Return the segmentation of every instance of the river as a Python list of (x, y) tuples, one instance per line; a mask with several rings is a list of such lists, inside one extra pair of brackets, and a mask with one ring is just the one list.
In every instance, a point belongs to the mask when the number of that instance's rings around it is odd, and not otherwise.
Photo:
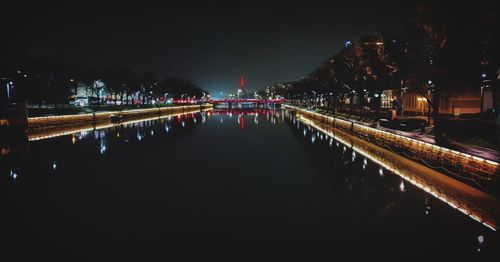
[(31, 141), (14, 148), (5, 148), (0, 159), (0, 186), (3, 222), (0, 227), (8, 251), (2, 253), (10, 259), (2, 261), (78, 258), (95, 261), (145, 254), (165, 254), (166, 250), (184, 248), (204, 248), (212, 252), (228, 248), (245, 249), (252, 253), (260, 253), (264, 249), (279, 250), (292, 249), (281, 254), (282, 258), (304, 249), (314, 249), (316, 255), (363, 257), (367, 256), (376, 260), (403, 261), (408, 258), (457, 258), (490, 259), (498, 256), (500, 249), (498, 233), (471, 218), (347, 146), (319, 131), (284, 110), (218, 110), (137, 121), (69, 134)]

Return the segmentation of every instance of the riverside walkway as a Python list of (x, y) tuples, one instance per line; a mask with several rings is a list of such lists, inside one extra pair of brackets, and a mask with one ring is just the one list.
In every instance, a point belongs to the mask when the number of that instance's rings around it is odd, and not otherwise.
[(500, 174), (500, 166), (499, 162), (474, 154), (469, 154), (470, 151), (461, 151), (445, 146), (438, 145), (433, 141), (426, 141), (407, 135), (412, 133), (395, 132), (391, 129), (375, 127), (364, 122), (352, 121), (290, 105), (286, 105), (285, 107), (309, 116), (330, 126), (344, 131), (397, 153), (418, 162), (424, 163), (430, 167), (444, 171), (461, 179), (470, 180), (474, 183), (479, 184), (483, 187), (483, 183), (490, 187), (494, 185)]
[(434, 136), (430, 134), (430, 130), (432, 130), (432, 126), (426, 128), (426, 132), (422, 134), (418, 131), (404, 131), (388, 128), (378, 125), (376, 127), (369, 123), (350, 118), (341, 117), (328, 113), (321, 113), (329, 116), (338, 118), (342, 119), (362, 125), (373, 127), (383, 131), (407, 137), (427, 143), (448, 148), (454, 150), (483, 158), (491, 161), (500, 162), (500, 152), (496, 150), (475, 145), (459, 142), (448, 138), (446, 144), (441, 144), (436, 141)]

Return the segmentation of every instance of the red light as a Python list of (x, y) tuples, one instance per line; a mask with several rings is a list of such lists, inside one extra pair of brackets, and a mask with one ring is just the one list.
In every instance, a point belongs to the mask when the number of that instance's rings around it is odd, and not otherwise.
[(246, 81), (244, 76), (240, 76), (240, 86), (242, 90), (244, 89), (245, 85), (245, 83)]

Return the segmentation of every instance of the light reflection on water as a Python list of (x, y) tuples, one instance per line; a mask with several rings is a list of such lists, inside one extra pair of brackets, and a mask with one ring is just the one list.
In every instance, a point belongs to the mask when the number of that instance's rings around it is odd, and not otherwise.
[[(304, 176), (315, 179), (304, 184), (325, 184), (332, 187), (326, 190), (322, 187), (322, 197), (314, 200), (323, 201), (332, 195), (346, 202), (346, 212), (353, 216), (341, 222), (346, 224), (352, 219), (354, 225), (344, 224), (351, 232), (345, 233), (331, 231), (327, 234), (318, 229), (318, 236), (339, 234), (345, 237), (364, 233), (355, 230), (365, 231), (376, 230), (376, 226), (368, 230), (365, 225), (356, 225), (356, 223), (371, 223), (371, 212), (376, 209), (370, 201), (379, 198), (384, 199), (383, 195), (390, 195), (389, 200), (380, 210), (376, 210), (377, 216), (391, 217), (384, 213), (395, 214), (397, 209), (416, 210), (426, 216), (430, 220), (411, 220), (425, 224), (434, 221), (447, 221), (441, 216), (451, 214), (463, 216), (459, 213), (433, 200), (437, 198), (391, 172), (386, 163), (380, 163), (359, 151), (351, 143), (339, 136), (332, 137), (330, 133), (315, 127), (315, 123), (304, 121), (284, 111), (270, 111), (266, 110), (244, 111), (232, 110), (228, 111), (214, 111), (133, 121), (94, 130), (86, 128), (81, 131), (69, 135), (55, 136), (46, 140), (34, 141), (31, 147), (36, 148), (49, 147), (52, 143), (59, 146), (45, 158), (40, 156), (40, 161), (45, 163), (35, 166), (44, 168), (47, 173), (53, 173), (57, 170), (57, 176), (50, 179), (69, 179), (73, 175), (68, 168), (75, 168), (64, 152), (82, 151), (86, 154), (96, 154), (99, 158), (80, 156), (86, 165), (92, 163), (105, 170), (113, 170), (105, 164), (114, 159), (120, 162), (125, 152), (137, 154), (137, 158), (150, 165), (158, 165), (157, 169), (139, 165), (141, 169), (139, 179), (152, 179), (150, 175), (142, 173), (142, 169), (157, 172), (161, 170), (170, 170), (165, 176), (185, 172), (196, 165), (200, 165), (197, 158), (193, 158), (192, 162), (184, 159), (192, 159), (191, 151), (207, 151), (215, 153), (210, 161), (217, 164), (208, 167), (209, 162), (203, 162), (208, 168), (196, 169), (206, 177), (214, 176), (215, 180), (223, 173), (231, 183), (214, 186), (217, 190), (235, 187), (241, 181), (235, 181), (230, 178), (238, 175), (238, 170), (226, 160), (234, 155), (241, 164), (236, 166), (262, 166), (261, 173), (254, 175), (266, 177), (265, 184), (271, 181), (281, 172), (273, 165), (294, 166), (289, 162), (300, 162), (305, 160), (287, 156), (289, 152), (304, 150), (313, 158), (320, 154), (332, 154), (325, 157), (325, 161), (320, 163), (314, 162), (321, 170), (325, 167), (332, 177), (341, 175), (345, 188), (345, 192), (341, 188), (333, 185), (338, 182), (329, 177), (325, 178), (321, 176), (322, 172), (311, 171)], [(264, 136), (259, 138), (263, 141), (253, 140), (240, 149), (238, 144), (230, 144), (235, 147), (225, 154), (224, 141), (214, 138), (220, 132), (229, 135), (241, 134), (232, 142), (250, 139), (249, 134), (263, 130), (269, 134), (278, 130), (288, 129), (296, 137), (283, 143), (279, 154), (271, 155), (264, 154), (271, 149), (265, 147), (272, 143)], [(449, 218), (464, 226), (455, 230), (466, 230), (472, 232), (466, 234), (476, 252), (483, 252), (492, 248), (491, 243), (498, 243), (496, 234), (481, 225), (477, 227), (454, 216)], [(34, 177), (32, 169), (26, 167), (24, 162), (9, 163), (7, 173), (14, 190)], [(271, 190), (272, 194), (268, 196), (251, 195), (236, 199), (240, 201), (245, 198), (256, 198), (249, 207), (255, 207), (256, 203), (272, 202), (281, 197), (279, 190)], [(171, 213), (161, 217), (167, 221), (169, 216), (180, 216), (170, 222), (174, 224), (184, 220), (188, 222), (192, 220), (191, 216), (182, 217), (182, 212), (188, 212), (181, 208), (177, 214)], [(160, 156), (168, 150), (178, 150), (183, 157), (175, 158), (167, 167), (165, 164), (173, 154), (163, 160)], [(345, 205), (335, 201), (327, 202), (326, 206), (320, 205), (320, 214)], [(342, 212), (328, 217), (329, 222), (321, 220), (321, 216), (313, 218), (326, 229), (329, 223), (335, 224), (335, 217), (342, 217)], [(303, 187), (302, 180), (292, 182), (287, 180), (286, 176), (279, 176), (278, 183), (285, 187), (290, 183), (295, 187)], [(203, 136), (199, 141), (209, 140), (204, 146), (194, 147), (188, 144), (189, 139), (195, 139), (196, 136)], [(282, 222), (288, 226), (283, 228), (293, 233), (298, 225), (286, 221), (278, 214)], [(211, 191), (203, 191), (204, 187), (196, 184), (196, 180), (190, 180), (193, 184), (189, 186), (197, 188), (207, 194), (205, 198), (212, 199)], [(266, 224), (269, 216), (255, 216), (260, 227), (267, 228)], [(316, 204), (300, 199), (290, 199), (291, 203), (302, 202), (309, 204), (295, 209), (310, 208)], [(271, 215), (286, 207), (276, 205), (264, 210)], [(152, 158), (149, 149), (161, 158), (154, 158), (161, 161), (148, 162), (147, 158), (141, 158), (142, 154)], [(253, 223), (252, 220), (242, 222), (240, 216), (224, 223)], [(224, 210), (238, 209), (239, 203), (229, 206), (225, 206), (217, 211)], [(200, 184), (210, 184), (210, 180), (199, 175)], [(398, 227), (418, 235), (411, 226)], [(256, 184), (255, 180), (243, 180), (242, 184)], [(179, 177), (168, 182), (173, 185), (183, 178)], [(230, 200), (214, 198), (213, 202), (219, 201), (223, 203)], [(39, 133), (39, 139), (52, 136), (48, 135)], [(218, 224), (217, 230), (230, 230)], [(169, 199), (158, 204), (169, 206)], [(293, 177), (293, 170), (288, 170), (287, 176)], [(283, 212), (293, 217), (294, 213), (288, 210)], [(37, 175), (42, 175), (46, 172), (40, 168)], [(216, 147), (215, 151), (207, 150), (208, 146)], [(258, 158), (259, 154), (267, 155), (265, 159)], [(219, 159), (218, 153), (227, 158), (223, 160)], [(246, 159), (252, 159), (252, 164), (245, 163)], [(155, 224), (160, 228), (168, 223)], [(165, 151), (157, 149), (161, 143)], [(178, 201), (175, 194), (168, 196)], [(142, 211), (147, 214), (152, 212), (147, 209)], [(217, 165), (216, 171), (209, 170)], [(188, 186), (183, 185), (182, 189), (187, 190)], [(181, 145), (175, 141), (185, 141)], [(263, 230), (263, 238), (268, 237)], [(32, 170), (25, 172), (26, 179), (22, 170)], [(362, 216), (370, 217), (363, 221)], [(350, 238), (347, 242), (357, 240)], [(203, 205), (214, 205), (210, 202)], [(355, 199), (361, 195), (363, 199)], [(236, 197), (229, 194), (228, 198)], [(323, 151), (326, 146), (329, 151)], [(359, 213), (352, 211), (360, 209)], [(107, 173), (100, 173), (101, 177)], [(124, 173), (124, 180), (128, 179)], [(134, 190), (129, 193), (135, 195)], [(127, 169), (119, 169), (123, 172)], [(339, 174), (336, 170), (342, 170)]]
[[(497, 220), (499, 213), (500, 202), (496, 199), (485, 193), (487, 200), (483, 203), (474, 202), (474, 200), (465, 200), (460, 197), (456, 199), (451, 199), (446, 197), (446, 192), (440, 191), (445, 189), (441, 188), (436, 191), (433, 190), (431, 184), (420, 183), (399, 173), (405, 179), (400, 181), (398, 189), (401, 193), (407, 192), (407, 186), (404, 180), (408, 180), (418, 187), (415, 188), (426, 194), (425, 199), (425, 214), (430, 216), (432, 208), (429, 200), (429, 196), (439, 199), (458, 211), (471, 218), (480, 225), (494, 232), (492, 237), (498, 242), (498, 236), (496, 235), (497, 227)], [(356, 163), (357, 149), (353, 147), (353, 141), (348, 142), (342, 139), (338, 135), (336, 136), (334, 129), (325, 130), (322, 124), (308, 119), (303, 115), (296, 116), (292, 114), (288, 114), (292, 124), (300, 130), (302, 124), (303, 136), (307, 138), (308, 133), (310, 133), (310, 143), (315, 144), (318, 133), (310, 130), (318, 130), (320, 139), (322, 135), (333, 137), (329, 141), (329, 146), (332, 147), (334, 139), (336, 140), (336, 146), (340, 147), (339, 138), (341, 143), (345, 144), (342, 149), (342, 153), (347, 152), (347, 146), (351, 147), (352, 155), (351, 161)], [(383, 178), (385, 173), (383, 169), (387, 168), (397, 173), (403, 171), (399, 171), (393, 167), (389, 167), (380, 163), (382, 162), (374, 162), (379, 166), (378, 171), (379, 178)], [(481, 249), (484, 242), (483, 230), (477, 230), (480, 232), (477, 238), (477, 253), (481, 252)], [(367, 158), (363, 158), (362, 170), (366, 170), (368, 163)], [(462, 207), (456, 205), (455, 203), (459, 203)], [(338, 129), (337, 132), (344, 133)], [(349, 185), (351, 190), (353, 185)]]
[[(421, 170), (408, 170), (407, 167), (402, 167), (399, 160), (392, 160), (386, 155), (382, 157), (377, 154), (388, 150), (381, 149), (370, 152), (363, 148), (371, 144), (358, 139), (350, 136), (339, 130), (335, 131), (331, 127), (330, 129), (322, 124), (315, 121), (311, 120), (304, 116), (299, 116), (301, 121), (310, 129), (312, 126), (316, 129), (342, 142), (343, 144), (350, 145), (352, 152), (351, 162), (355, 162), (356, 158), (356, 151), (362, 152), (380, 165), (389, 169), (410, 182), (419, 188), (435, 197), (468, 216), (493, 231), (497, 231), (497, 218), (499, 214), (500, 202), (495, 198), (490, 196), (460, 182), (456, 181), (456, 188), (444, 188), (450, 184), (443, 184), (436, 180), (432, 181), (427, 180), (418, 175), (418, 172), (438, 173), (430, 169), (416, 164)], [(461, 192), (458, 197), (452, 193), (442, 192), (447, 189)], [(405, 192), (405, 186), (403, 180), (399, 186), (401, 192)], [(311, 137), (311, 142), (315, 143), (315, 136), (314, 131)], [(354, 138), (360, 141), (356, 147), (354, 145)], [(471, 199), (467, 199), (464, 193), (468, 194)], [(366, 158), (362, 169), (366, 168)], [(379, 173), (382, 177), (383, 172), (381, 168)], [(347, 150), (345, 145), (343, 151)], [(475, 197), (480, 194), (482, 197)]]

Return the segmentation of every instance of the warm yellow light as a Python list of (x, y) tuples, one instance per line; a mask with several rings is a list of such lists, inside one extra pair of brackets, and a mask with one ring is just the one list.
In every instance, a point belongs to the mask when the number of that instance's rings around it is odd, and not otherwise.
[[(398, 165), (391, 165), (389, 161), (381, 156), (356, 145), (349, 141), (342, 139), (339, 135), (335, 135), (332, 131), (323, 128), (312, 120), (311, 120), (298, 114), (299, 119), (304, 123), (340, 142), (346, 146), (349, 146), (355, 152), (357, 152), (386, 169), (391, 171), (405, 180), (423, 190), (431, 195), (447, 204), (451, 207), (470, 217), (472, 219), (492, 230), (497, 231), (497, 225), (487, 216), (480, 211), (468, 208), (471, 203), (460, 198), (454, 198), (453, 194), (449, 195), (440, 189), (430, 184), (425, 180), (415, 176), (408, 169), (402, 168)], [(307, 111), (297, 108), (300, 111), (314, 115), (319, 113)], [(325, 119), (332, 118), (321, 115)]]

